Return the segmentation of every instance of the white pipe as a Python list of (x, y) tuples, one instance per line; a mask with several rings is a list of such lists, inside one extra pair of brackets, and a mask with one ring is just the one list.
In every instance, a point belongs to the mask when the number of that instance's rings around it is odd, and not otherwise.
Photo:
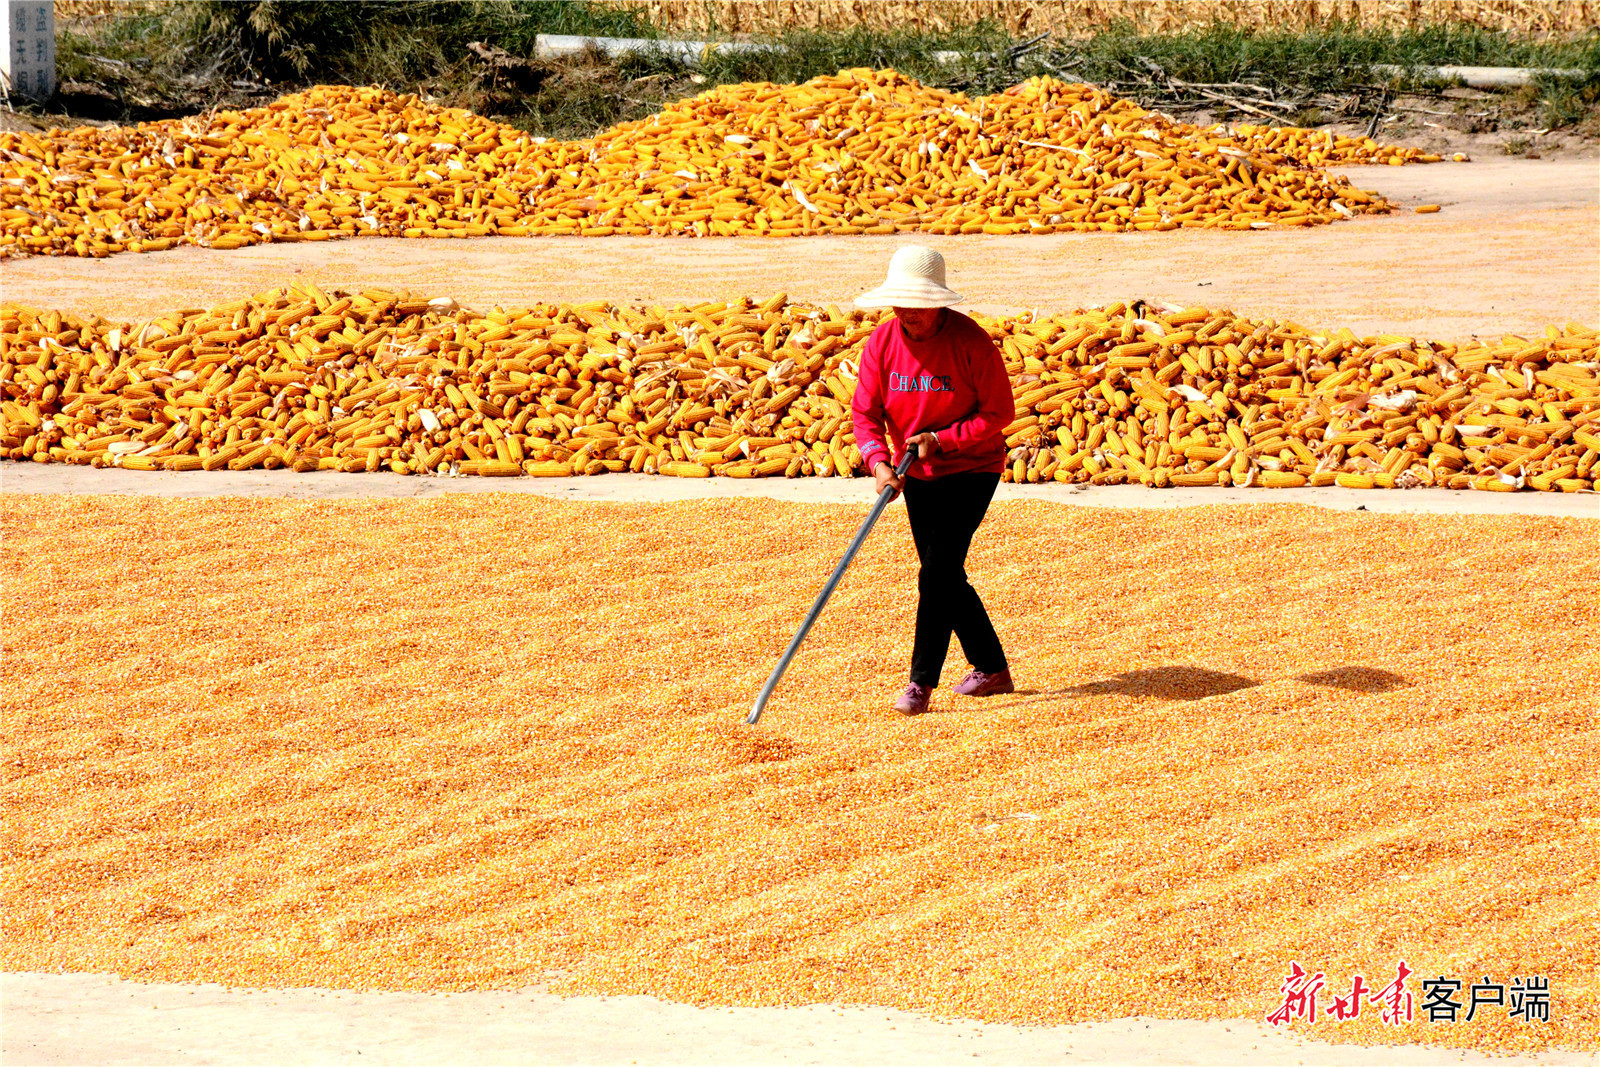
[[(664, 54), (688, 61), (698, 60), (715, 51), (724, 51), (745, 53), (782, 50), (782, 46), (762, 43), (733, 41), (717, 42), (538, 34), (535, 40), (535, 58), (543, 60), (578, 55), (592, 48), (609, 57), (633, 53)], [(949, 64), (971, 58), (983, 60), (996, 58), (993, 53), (970, 53), (958, 51), (937, 51), (931, 54), (935, 62)]]
[(632, 53), (661, 54), (687, 61), (699, 60), (716, 51), (739, 52), (773, 51), (773, 45), (748, 42), (716, 42), (596, 37), (538, 34), (535, 41), (535, 59), (548, 59), (578, 55), (592, 48), (609, 57)]
[(1538, 75), (1576, 78), (1583, 77), (1586, 72), (1578, 69), (1519, 68), (1505, 67), (1447, 66), (1409, 68), (1392, 65), (1373, 65), (1374, 73), (1390, 77), (1413, 75), (1420, 79), (1452, 81), (1459, 78), (1466, 86), (1483, 89), (1502, 88), (1517, 88), (1531, 84)]

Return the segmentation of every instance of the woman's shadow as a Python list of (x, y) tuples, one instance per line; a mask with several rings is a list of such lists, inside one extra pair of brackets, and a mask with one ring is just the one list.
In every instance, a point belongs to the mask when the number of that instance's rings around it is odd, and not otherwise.
[[(1199, 667), (1174, 665), (1123, 672), (1113, 677), (1054, 690), (1020, 689), (1013, 695), (1020, 697), (1036, 697), (1122, 695), (1149, 697), (1177, 701), (1193, 701), (1238, 691), (1260, 685), (1260, 681), (1242, 675)], [(1367, 667), (1345, 666), (1297, 676), (1296, 680), (1315, 685), (1330, 686), (1362, 692), (1389, 692), (1412, 684), (1407, 678), (1387, 671)]]
[(1408, 687), (1413, 684), (1409, 679), (1391, 672), (1369, 667), (1342, 666), (1314, 673), (1297, 676), (1297, 680), (1311, 684), (1329, 686), (1371, 693), (1382, 693)]
[(1016, 696), (1095, 696), (1116, 694), (1135, 696), (1150, 696), (1170, 700), (1196, 700), (1224, 694), (1259, 685), (1258, 681), (1241, 675), (1192, 666), (1166, 666), (1124, 672), (1113, 677), (1054, 690), (1021, 689), (1016, 691)]

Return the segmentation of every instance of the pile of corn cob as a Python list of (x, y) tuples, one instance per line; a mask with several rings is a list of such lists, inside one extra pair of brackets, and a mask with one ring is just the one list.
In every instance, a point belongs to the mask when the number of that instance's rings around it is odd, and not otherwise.
[(1439, 157), (1301, 128), (1195, 128), (1092, 88), (1041, 77), (978, 100), (926, 87), (891, 71), (854, 70), (792, 86), (757, 83), (720, 87), (584, 142), (548, 142), (471, 114), (373, 88), (318, 87), (260, 108), (122, 128), (0, 133), (0, 255), (47, 253), (92, 256), (167, 249), (181, 242), (228, 249), (266, 241), (322, 240), (347, 235), (428, 236), (538, 235), (754, 235), (1162, 230), (1186, 226), (1242, 228), (1323, 223), (1389, 207), (1381, 198), (1315, 168), (1333, 163), (1435, 161)]
[[(602, 302), (475, 312), (453, 302), (375, 290), (349, 294), (306, 286), (128, 324), (0, 305), (0, 457), (147, 470), (290, 469), (496, 475), (588, 475), (626, 470), (688, 477), (863, 474), (849, 413), (861, 347), (883, 314), (793, 303), (785, 297), (669, 308), (621, 308)], [(1138, 303), (1064, 315), (978, 319), (999, 343), (1014, 383), (1015, 418), (1006, 428), (1008, 481), (1176, 486), (1238, 485), (1590, 490), (1600, 442), (1600, 335), (1579, 324), (1547, 328), (1544, 336), (1461, 346), (1244, 319), (1229, 312)]]

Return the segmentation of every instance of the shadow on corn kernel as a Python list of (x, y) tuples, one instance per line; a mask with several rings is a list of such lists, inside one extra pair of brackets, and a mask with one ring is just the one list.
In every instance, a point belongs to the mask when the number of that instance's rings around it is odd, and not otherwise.
[[(1013, 696), (1023, 698), (1082, 697), (1116, 695), (1178, 701), (1192, 701), (1225, 695), (1261, 685), (1263, 681), (1236, 674), (1199, 667), (1174, 665), (1123, 672), (1112, 677), (1057, 689), (1026, 688), (1017, 690)], [(1296, 676), (1292, 680), (1310, 685), (1331, 687), (1366, 693), (1383, 693), (1410, 687), (1415, 683), (1401, 675), (1370, 667), (1343, 666)], [(1007, 702), (996, 707), (1009, 707), (1014, 702)]]
[(1193, 700), (1222, 695), (1258, 685), (1258, 681), (1241, 675), (1190, 666), (1165, 666), (1124, 672), (1112, 678), (1069, 687), (1061, 692), (1066, 695), (1083, 696), (1110, 695), (1149, 696), (1172, 700)]
[(1259, 685), (1259, 681), (1241, 675), (1198, 667), (1174, 665), (1123, 672), (1113, 677), (1057, 689), (1024, 688), (1015, 691), (1014, 696), (1029, 698), (1068, 697), (1085, 697), (1115, 695), (1157, 698), (1167, 700), (1198, 700), (1227, 694)]
[(1381, 693), (1409, 687), (1415, 684), (1407, 678), (1390, 672), (1368, 667), (1337, 667), (1322, 671), (1298, 676), (1297, 680), (1310, 684), (1335, 687), (1368, 693)]

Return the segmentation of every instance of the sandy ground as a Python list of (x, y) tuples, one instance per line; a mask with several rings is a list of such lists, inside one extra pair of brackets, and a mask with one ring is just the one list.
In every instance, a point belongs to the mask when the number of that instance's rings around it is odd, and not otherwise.
[[(172, 498), (237, 497), (277, 497), (295, 499), (426, 497), (458, 493), (518, 493), (581, 501), (654, 502), (752, 497), (799, 503), (866, 503), (872, 496), (868, 479), (690, 479), (632, 474), (612, 474), (591, 478), (533, 478), (411, 477), (386, 472), (351, 474), (327, 471), (300, 475), (290, 471), (148, 472), (0, 461), (0, 493), (139, 495)], [(1600, 519), (1600, 494), (1504, 493), (1434, 489), (1397, 490), (1220, 488), (1152, 490), (1142, 486), (1022, 485), (1000, 484), (996, 500), (1037, 500), (1090, 508), (1175, 508), (1225, 504), (1301, 504), (1342, 511), (1363, 510), (1377, 514), (1455, 514), (1559, 516)]]
[[(1600, 322), (1600, 161), (1588, 158), (1348, 169), (1356, 184), (1382, 192), (1402, 206), (1397, 214), (1293, 231), (1238, 233), (1207, 231), (1014, 237), (917, 235), (949, 259), (951, 285), (978, 311), (1065, 310), (1139, 297), (1230, 308), (1246, 315), (1284, 317), (1308, 325), (1347, 326), (1359, 333), (1401, 332), (1444, 342), (1538, 330), (1549, 323)], [(130, 319), (171, 308), (203, 306), (304, 279), (329, 287), (373, 285), (455, 297), (473, 306), (598, 299), (650, 304), (786, 292), (798, 300), (842, 303), (879, 283), (888, 254), (912, 236), (699, 240), (650, 238), (418, 240), (361, 238), (327, 243), (259, 246), (226, 252), (187, 247), (150, 255), (125, 254), (101, 260), (49, 256), (0, 264), (6, 300)], [(1416, 215), (1410, 209), (1426, 202), (1444, 206), (1438, 214)]]
[(1595, 1063), (1593, 1055), (1568, 1051), (1502, 1058), (1442, 1048), (1341, 1046), (1305, 1040), (1253, 1020), (1186, 1021), (1140, 1018), (1054, 1027), (1018, 1027), (939, 1019), (896, 1010), (819, 1005), (803, 1008), (696, 1008), (639, 996), (558, 998), (538, 991), (442, 995), (315, 990), (237, 990), (215, 985), (137, 984), (102, 975), (7, 974), (0, 978), (5, 1023), (0, 1056), (8, 1065), (158, 1064), (170, 1067), (288, 1062), (331, 1064), (792, 1064), (1111, 1064), (1396, 1065), (1504, 1064), (1573, 1065)]

